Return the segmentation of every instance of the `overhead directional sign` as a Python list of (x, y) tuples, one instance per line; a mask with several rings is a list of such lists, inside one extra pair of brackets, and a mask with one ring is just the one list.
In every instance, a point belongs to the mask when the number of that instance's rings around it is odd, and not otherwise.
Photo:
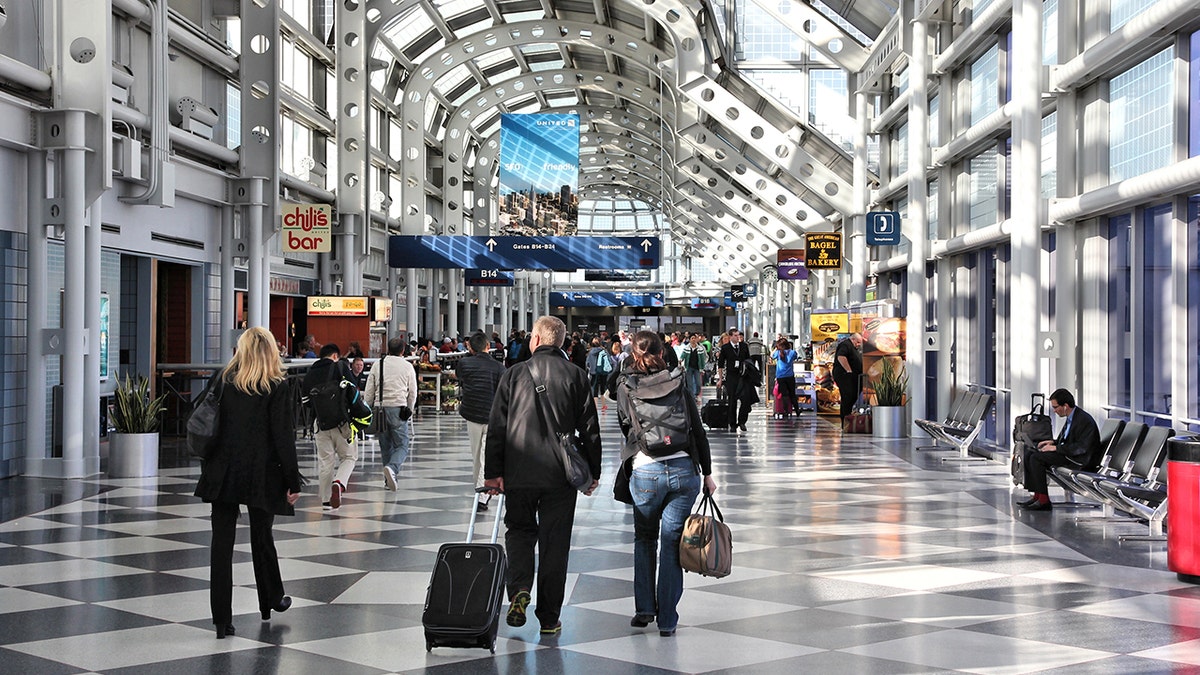
[(744, 285), (731, 285), (730, 295), (732, 302), (746, 302), (746, 297)]
[(613, 307), (622, 306), (645, 307), (664, 307), (664, 297), (662, 292), (550, 292), (549, 297), (549, 304), (556, 307)]
[(491, 269), (468, 269), (464, 271), (465, 286), (497, 286), (499, 287), (515, 285), (515, 278), (512, 271), (493, 268)]
[(389, 265), (394, 268), (477, 269), (521, 270), (629, 269), (658, 268), (661, 257), (660, 239), (656, 237), (550, 237), (394, 235), (389, 238)]

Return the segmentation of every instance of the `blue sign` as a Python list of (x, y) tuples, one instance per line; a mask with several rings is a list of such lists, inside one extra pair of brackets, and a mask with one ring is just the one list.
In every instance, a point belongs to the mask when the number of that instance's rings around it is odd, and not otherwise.
[(657, 292), (552, 292), (549, 295), (549, 304), (556, 307), (614, 307), (623, 306), (646, 307), (664, 307), (664, 293)]
[(578, 269), (626, 269), (657, 268), (660, 263), (661, 244), (658, 237), (541, 237), (394, 235), (389, 238), (389, 265), (394, 268), (541, 270), (572, 271)]
[(901, 244), (901, 229), (900, 214), (896, 212), (884, 211), (886, 212), (869, 212), (866, 217), (866, 241), (868, 245), (877, 246), (892, 246)]
[(489, 269), (468, 269), (464, 271), (465, 286), (493, 286), (502, 287), (515, 285), (515, 278), (512, 271), (493, 268)]
[(746, 298), (757, 297), (757, 284), (753, 283), (748, 283), (743, 285), (743, 293)]

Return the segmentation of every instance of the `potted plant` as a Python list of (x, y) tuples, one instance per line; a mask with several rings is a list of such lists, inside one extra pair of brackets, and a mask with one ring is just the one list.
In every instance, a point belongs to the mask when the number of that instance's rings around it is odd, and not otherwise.
[(873, 408), (873, 436), (880, 438), (904, 438), (908, 436), (906, 413), (908, 378), (903, 363), (890, 357), (883, 357), (881, 365), (880, 377), (875, 384), (875, 396), (876, 402)]
[(160, 417), (165, 408), (165, 395), (153, 399), (150, 394), (150, 382), (144, 377), (127, 376), (123, 379), (118, 377), (114, 403), (110, 407), (110, 417), (114, 430), (109, 436), (108, 476), (113, 477), (144, 477), (157, 475), (158, 467)]

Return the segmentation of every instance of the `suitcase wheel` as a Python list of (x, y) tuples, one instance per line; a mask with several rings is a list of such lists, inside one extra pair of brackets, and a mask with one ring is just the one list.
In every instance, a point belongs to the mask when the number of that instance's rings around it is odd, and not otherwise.
[(495, 647), (496, 645), (495, 640), (493, 640), (489, 642), (487, 646), (491, 654), (495, 654)]
[(430, 641), (426, 641), (426, 649), (427, 653), (432, 651), (434, 644)]

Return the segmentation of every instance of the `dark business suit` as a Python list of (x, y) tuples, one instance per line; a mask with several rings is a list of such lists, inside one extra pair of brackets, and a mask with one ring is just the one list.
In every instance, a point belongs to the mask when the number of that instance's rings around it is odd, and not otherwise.
[(748, 418), (751, 406), (759, 400), (756, 389), (758, 372), (745, 342), (737, 342), (736, 347), (732, 341), (721, 347), (718, 353), (718, 368), (723, 369), (724, 385), (729, 398), (728, 415), (728, 424), (730, 428), (740, 425), (744, 426)]
[(1055, 442), (1056, 447), (1055, 451), (1045, 452), (1039, 451), (1035, 448), (1025, 450), (1025, 487), (1035, 494), (1047, 494), (1047, 472), (1051, 467), (1064, 465), (1079, 467), (1085, 463), (1090, 455), (1097, 450), (1100, 444), (1098, 427), (1093, 417), (1081, 408), (1075, 408), (1070, 418), (1070, 426), (1064, 421), (1063, 428)]

